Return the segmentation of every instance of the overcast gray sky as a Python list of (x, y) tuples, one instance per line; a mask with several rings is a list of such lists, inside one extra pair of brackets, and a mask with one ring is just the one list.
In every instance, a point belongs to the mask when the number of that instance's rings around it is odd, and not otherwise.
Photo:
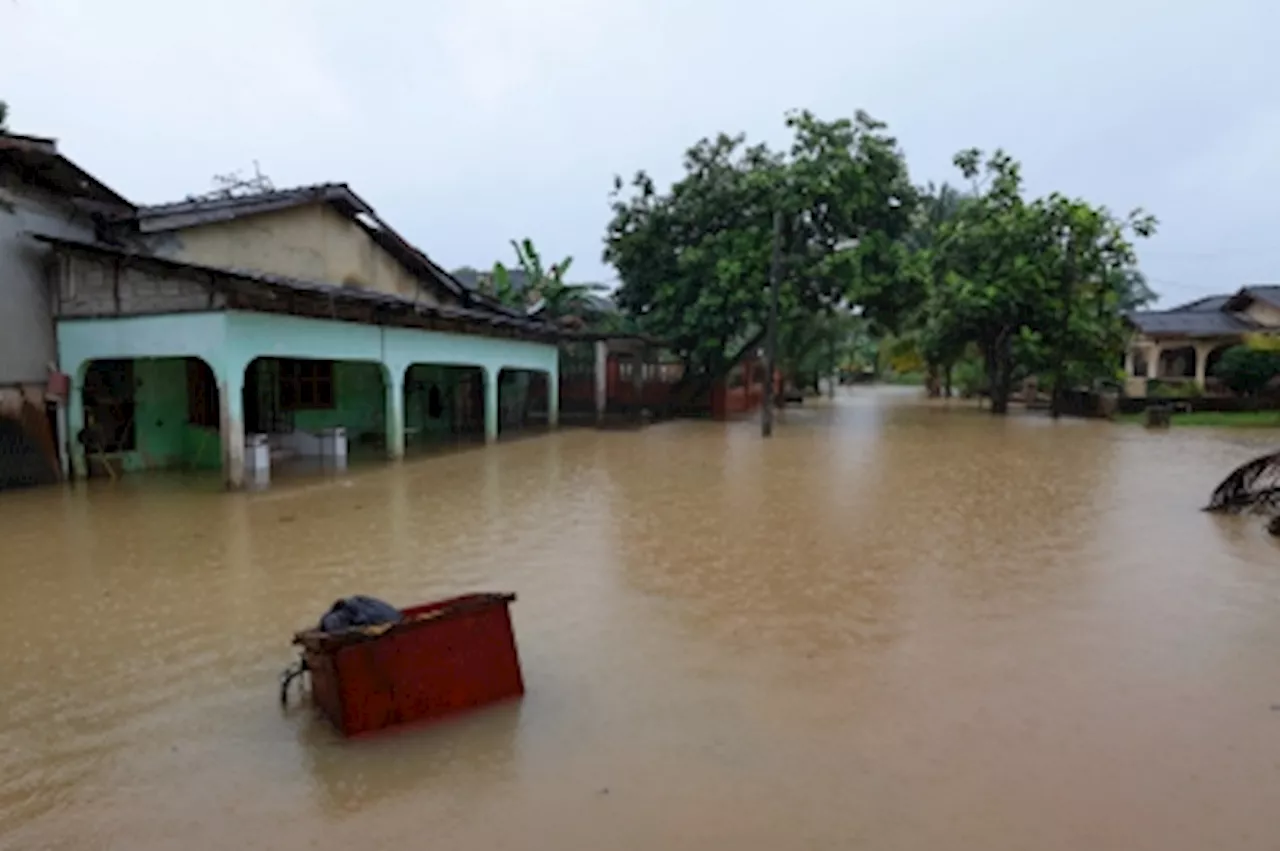
[(1031, 191), (1059, 190), (1124, 210), (1140, 205), (1159, 215), (1162, 233), (1142, 248), (1143, 266), (1166, 305), (1248, 282), (1280, 281), (1277, 193), (1280, 183), (1280, 70), (1273, 53), (1280, 27), (1280, 4), (1267, 0), (882, 0), (417, 0), (219, 0), (0, 0), (0, 97), (10, 103), (12, 130), (59, 137), (64, 151), (131, 200), (156, 203), (211, 189), (211, 175), (250, 167), (255, 158), (277, 186), (346, 180), (400, 230), (447, 267), (509, 259), (508, 238), (531, 236), (546, 255), (574, 255), (576, 278), (612, 279), (600, 256), (612, 175), (645, 167), (665, 181), (677, 174), (682, 150), (703, 135), (725, 130), (781, 142), (784, 111), (806, 106), (828, 117), (865, 108), (899, 135), (917, 181), (951, 178), (950, 156), (959, 148), (1003, 146), (1023, 162)]

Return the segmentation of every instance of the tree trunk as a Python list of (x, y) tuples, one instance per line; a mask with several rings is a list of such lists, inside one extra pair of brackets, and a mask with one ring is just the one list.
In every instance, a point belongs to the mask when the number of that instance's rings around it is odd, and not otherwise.
[(1002, 332), (989, 347), (985, 347), (984, 354), (987, 364), (988, 380), (992, 415), (1003, 415), (1007, 413), (1012, 387), (1012, 361), (1011, 344), (1008, 332)]
[(997, 367), (996, 372), (996, 383), (993, 387), (992, 394), (992, 413), (999, 415), (1007, 414), (1012, 387), (1012, 369), (1011, 356), (1006, 347), (1001, 347), (996, 354)]
[(953, 398), (953, 388), (952, 375), (954, 363), (949, 362), (945, 365), (944, 372), (944, 397), (948, 399)]

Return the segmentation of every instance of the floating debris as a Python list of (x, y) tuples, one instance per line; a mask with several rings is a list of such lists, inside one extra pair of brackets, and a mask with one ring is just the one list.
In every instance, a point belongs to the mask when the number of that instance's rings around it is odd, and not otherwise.
[[(1241, 513), (1246, 512), (1280, 514), (1280, 452), (1262, 456), (1238, 467), (1216, 488), (1204, 510), (1225, 513)], [(1273, 521), (1269, 527), (1274, 534), (1280, 534), (1280, 526)]]

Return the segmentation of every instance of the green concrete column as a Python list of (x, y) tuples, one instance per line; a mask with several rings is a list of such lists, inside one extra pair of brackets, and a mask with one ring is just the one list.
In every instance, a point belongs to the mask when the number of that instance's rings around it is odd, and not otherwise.
[(85, 425), (85, 417), (83, 403), (83, 380), (85, 364), (71, 372), (72, 380), (66, 407), (68, 441), (70, 449), (71, 468), (76, 478), (82, 480), (88, 477), (88, 469), (84, 444), (80, 440), (80, 434)]
[(386, 390), (385, 424), (386, 430), (386, 445), (388, 458), (394, 460), (403, 458), (405, 451), (405, 435), (404, 386), (406, 370), (396, 365), (384, 365), (384, 382)]
[(553, 428), (559, 425), (559, 382), (557, 365), (547, 372), (548, 425)]
[(228, 489), (241, 489), (244, 485), (245, 463), (244, 453), (245, 437), (243, 418), (243, 393), (245, 366), (236, 362), (219, 364), (215, 369), (219, 392), (220, 408), (220, 433), (222, 441), (222, 465), (224, 481)]
[(487, 367), (483, 369), (484, 393), (484, 414), (485, 438), (487, 443), (493, 443), (498, 439), (499, 420), (499, 394), (498, 390), (499, 368), (495, 367)]

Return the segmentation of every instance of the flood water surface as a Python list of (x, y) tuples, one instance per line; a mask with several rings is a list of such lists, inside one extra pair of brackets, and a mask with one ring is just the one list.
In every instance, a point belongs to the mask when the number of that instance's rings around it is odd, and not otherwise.
[[(1004, 422), (971, 410), (924, 404), (905, 391), (857, 389), (838, 400), (788, 411), (770, 443), (749, 423), (673, 422), (630, 433), (569, 430), (480, 450), (282, 483), (262, 493), (225, 494), (208, 481), (161, 477), (0, 495), (0, 847), (67, 849), (523, 848), (640, 849), (1269, 849), (1280, 847), (1280, 553), (1257, 519), (1214, 518), (1196, 510), (1230, 467), (1272, 446), (1265, 432), (1184, 429), (1152, 434), (1137, 427), (1013, 416)], [(402, 734), (344, 743), (307, 706), (279, 709), (275, 676), (292, 658), (291, 633), (312, 624), (337, 596), (366, 592), (404, 605), (471, 590), (510, 590), (528, 693), (523, 700)]]

